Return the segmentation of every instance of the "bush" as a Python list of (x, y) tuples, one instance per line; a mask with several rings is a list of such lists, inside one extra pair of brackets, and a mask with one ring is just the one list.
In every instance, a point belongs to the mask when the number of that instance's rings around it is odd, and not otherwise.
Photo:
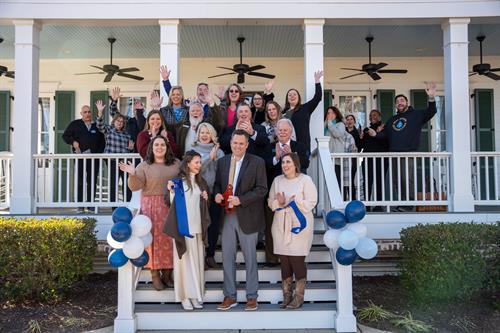
[(0, 218), (0, 298), (20, 300), (27, 299), (34, 299), (54, 301), (58, 300), (73, 283), (82, 279), (92, 270), (92, 264), (97, 244), (94, 230), (95, 224), (95, 219), (57, 218), (40, 219), (30, 218), (23, 219), (7, 218)]
[(456, 300), (464, 300), (470, 297), (478, 296), (484, 290), (494, 291), (498, 290), (500, 278), (499, 261), (500, 224), (493, 225), (466, 223), (456, 223), (448, 224), (443, 223), (435, 225), (419, 225), (401, 230), (402, 258), (400, 264), (402, 284), (406, 291), (410, 301), (417, 305), (426, 305), (430, 303), (448, 302)]

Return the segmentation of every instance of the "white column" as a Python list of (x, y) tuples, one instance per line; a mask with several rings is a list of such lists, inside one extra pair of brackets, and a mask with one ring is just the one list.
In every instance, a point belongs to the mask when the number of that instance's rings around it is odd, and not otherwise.
[(16, 75), (14, 89), (14, 111), (12, 115), (12, 122), (14, 130), (12, 136), (13, 140), (12, 151), (14, 156), (12, 168), (13, 172), (12, 195), (10, 209), (10, 214), (29, 214), (33, 212), (34, 206), (34, 191), (35, 171), (32, 156), (37, 151), (38, 119), (37, 115), (38, 109), (39, 79), (39, 38), (41, 27), (35, 20), (13, 20), (15, 27), (15, 69)]
[(135, 281), (134, 277), (135, 273), (139, 274), (140, 272), (128, 260), (127, 264), (118, 269), (118, 287), (117, 316), (114, 321), (114, 333), (135, 333), (137, 329), (137, 318), (135, 314), (135, 303), (134, 299)]
[[(305, 95), (303, 98), (303, 103), (309, 100), (314, 96), (315, 88), (314, 71), (323, 70), (324, 65), (323, 44), (323, 28), (325, 21), (324, 19), (305, 19), (303, 27), (304, 31), (304, 63)], [(316, 148), (316, 138), (324, 136), (323, 129), (323, 99), (311, 116), (310, 124), (311, 144), (311, 151)], [(322, 78), (321, 83), (323, 88), (323, 80)]]
[(450, 178), (451, 186), (451, 210), (455, 212), (473, 212), (474, 210), (471, 180), (470, 134), (468, 61), (468, 28), (469, 18), (451, 18), (442, 23), (444, 47), (444, 74), (445, 96), (446, 143), (448, 151), (452, 153), (450, 162), (451, 172)]
[[(178, 84), (179, 80), (179, 20), (159, 20), (160, 28), (160, 65), (166, 65), (171, 71), (169, 79), (172, 85), (173, 86)], [(162, 104), (166, 105), (168, 98), (164, 90), (161, 77), (160, 75), (160, 93), (163, 98), (164, 103)]]

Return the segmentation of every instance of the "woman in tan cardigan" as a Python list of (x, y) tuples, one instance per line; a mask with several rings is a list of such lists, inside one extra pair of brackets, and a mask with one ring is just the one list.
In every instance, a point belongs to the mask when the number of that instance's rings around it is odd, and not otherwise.
[[(300, 172), (300, 161), (297, 153), (288, 153), (283, 156), (281, 165), (283, 174), (274, 179), (269, 193), (268, 204), (271, 210), (275, 212), (271, 230), (274, 243), (274, 253), (279, 256), (281, 264), (282, 285), (284, 301), (279, 307), (295, 309), (301, 307), (303, 303), (307, 274), (307, 269), (304, 258), (309, 254), (313, 242), (314, 220), (312, 212), (317, 202), (317, 191), (315, 185), (310, 177)], [(292, 300), (292, 283), (295, 274), (295, 294)], [(307, 225), (302, 225), (299, 215)], [(294, 211), (295, 207), (299, 212)]]
[(175, 158), (171, 148), (166, 138), (160, 135), (152, 139), (148, 146), (145, 160), (135, 168), (130, 164), (120, 163), (120, 170), (129, 173), (128, 184), (129, 188), (133, 191), (142, 190), (141, 195), (141, 213), (149, 217), (152, 222), (152, 229), (151, 231), (153, 239), (152, 244), (145, 250), (149, 253), (150, 260), (146, 267), (151, 269), (153, 287), (157, 290), (162, 290), (166, 286), (173, 286), (172, 278), (173, 262), (173, 241), (169, 236), (163, 233), (163, 225), (165, 217), (168, 213), (168, 208), (165, 202), (164, 197), (168, 180), (175, 177), (179, 174), (180, 161)]

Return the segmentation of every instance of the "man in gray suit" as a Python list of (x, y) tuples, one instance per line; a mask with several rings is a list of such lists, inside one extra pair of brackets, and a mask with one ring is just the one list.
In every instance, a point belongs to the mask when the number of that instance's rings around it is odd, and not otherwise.
[(247, 133), (243, 130), (238, 129), (233, 132), (230, 143), (232, 153), (218, 160), (215, 184), (214, 186), (215, 202), (224, 206), (222, 234), (222, 249), (224, 280), (224, 301), (218, 306), (218, 310), (228, 310), (237, 305), (236, 272), (236, 257), (238, 240), (245, 259), (246, 275), (246, 291), (247, 301), (245, 311), (257, 310), (258, 275), (256, 249), (258, 233), (264, 226), (264, 220), (263, 201), (267, 192), (267, 183), (265, 163), (263, 159), (257, 156), (246, 153), (249, 138)]

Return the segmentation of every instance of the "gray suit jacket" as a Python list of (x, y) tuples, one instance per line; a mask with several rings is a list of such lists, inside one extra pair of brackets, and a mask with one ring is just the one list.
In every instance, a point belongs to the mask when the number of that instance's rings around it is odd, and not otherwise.
[[(235, 195), (240, 199), (241, 205), (236, 207), (233, 213), (237, 214), (238, 221), (241, 228), (244, 233), (248, 234), (257, 232), (263, 229), (264, 225), (264, 200), (268, 191), (267, 186), (266, 168), (264, 160), (257, 156), (247, 153), (243, 160), (236, 185), (236, 190)], [(223, 193), (227, 187), (228, 183), (231, 155), (229, 154), (219, 159), (217, 165), (216, 177), (214, 187), (214, 194)]]

